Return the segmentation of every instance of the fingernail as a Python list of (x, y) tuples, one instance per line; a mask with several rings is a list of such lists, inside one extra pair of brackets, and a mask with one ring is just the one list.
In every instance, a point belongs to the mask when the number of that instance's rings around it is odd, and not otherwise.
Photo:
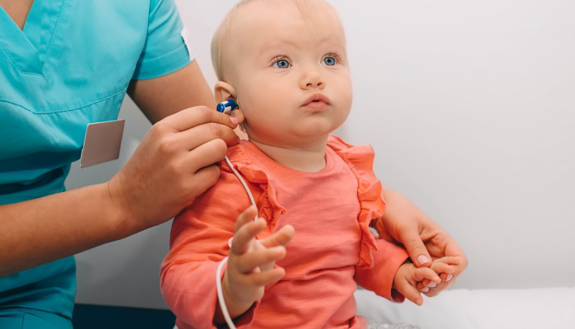
[(434, 282), (430, 281), (427, 285), (426, 287), (433, 288), (437, 287), (437, 284)]
[(420, 265), (425, 264), (429, 262), (429, 258), (428, 257), (424, 255), (421, 255), (417, 257), (417, 260)]
[(230, 116), (230, 122), (231, 120), (232, 124), (237, 125), (239, 122), (237, 118), (233, 117)]
[(430, 291), (430, 288), (429, 287), (425, 287), (423, 288), (419, 291), (426, 293)]
[(449, 274), (446, 279), (446, 282), (449, 282), (453, 277), (453, 275)]

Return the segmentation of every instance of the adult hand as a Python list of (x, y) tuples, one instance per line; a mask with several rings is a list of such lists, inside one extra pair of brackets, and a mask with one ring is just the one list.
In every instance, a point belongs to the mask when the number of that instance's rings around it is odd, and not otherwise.
[[(449, 256), (458, 258), (458, 264), (453, 266), (454, 270), (449, 274), (439, 274), (443, 282), (429, 290), (426, 295), (430, 296), (435, 295), (452, 285), (455, 279), (467, 266), (467, 258), (457, 243), (436, 223), (401, 194), (385, 189), (384, 196), (387, 202), (387, 207), (382, 217), (376, 223), (379, 232), (385, 232), (380, 237), (403, 244), (408, 252), (413, 263), (418, 267), (430, 267), (433, 259)], [(417, 287), (421, 290), (428, 282)]]
[(128, 235), (164, 222), (173, 217), (218, 180), (220, 172), (216, 163), (224, 158), (227, 151), (227, 147), (237, 143), (238, 139), (233, 130), (238, 124), (237, 120), (207, 107), (199, 106), (180, 111), (156, 123), (147, 134), (129, 161), (108, 183), (108, 191), (114, 205), (122, 211), (124, 220), (118, 230), (118, 234)]
[(458, 267), (461, 261), (460, 257), (446, 256), (446, 257), (434, 259), (431, 268), (434, 272), (438, 274), (440, 278), (440, 282), (431, 282), (430, 280), (426, 279), (417, 282), (415, 288), (426, 295), (426, 296), (431, 297), (438, 295), (442, 291), (449, 288), (454, 284), (456, 276), (461, 273)]

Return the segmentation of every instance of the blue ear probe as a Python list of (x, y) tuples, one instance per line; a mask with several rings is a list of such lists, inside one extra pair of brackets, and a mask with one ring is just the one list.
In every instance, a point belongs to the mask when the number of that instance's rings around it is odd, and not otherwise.
[(216, 110), (221, 113), (228, 113), (230, 112), (238, 107), (238, 105), (236, 101), (232, 99), (229, 99), (225, 101), (218, 104)]

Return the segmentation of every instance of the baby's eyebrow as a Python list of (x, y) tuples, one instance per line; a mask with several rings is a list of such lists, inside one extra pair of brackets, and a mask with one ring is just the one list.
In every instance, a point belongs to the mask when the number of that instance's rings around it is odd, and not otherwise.
[(271, 42), (265, 43), (261, 46), (262, 50), (262, 52), (272, 49), (284, 48), (288, 46), (292, 48), (299, 49), (302, 47), (301, 44), (291, 40), (275, 40)]
[[(293, 49), (299, 50), (305, 47), (302, 44), (291, 40), (283, 39), (285, 40), (275, 40), (271, 42), (265, 43), (260, 46), (260, 50), (257, 55), (258, 57), (265, 56), (269, 55), (269, 53), (281, 52), (286, 50)], [(335, 40), (331, 37), (326, 37), (316, 42), (317, 47), (318, 46), (338, 48), (344, 52), (345, 52), (345, 42), (339, 39)]]
[(277, 55), (280, 53), (286, 52), (292, 49), (296, 49), (297, 50), (301, 49), (301, 45), (298, 44), (292, 41), (283, 40), (274, 40), (273, 42), (265, 43), (260, 45), (257, 54), (257, 58), (266, 57), (273, 55)]

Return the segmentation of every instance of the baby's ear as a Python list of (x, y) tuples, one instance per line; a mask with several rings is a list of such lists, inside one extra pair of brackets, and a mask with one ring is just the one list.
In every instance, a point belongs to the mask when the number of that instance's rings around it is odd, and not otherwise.
[(229, 99), (236, 99), (236, 95), (237, 95), (234, 87), (228, 83), (223, 81), (218, 81), (216, 84), (214, 91), (215, 96), (218, 103), (225, 101)]
[(229, 99), (233, 99), (238, 102), (238, 106), (235, 110), (231, 111), (230, 115), (238, 120), (240, 123), (239, 127), (241, 131), (236, 130), (236, 134), (242, 139), (248, 139), (243, 123), (245, 118), (241, 109), (239, 105), (239, 100), (237, 100), (237, 95), (236, 91), (234, 87), (228, 83), (223, 81), (217, 81), (214, 91), (215, 96), (218, 103), (225, 101)]

